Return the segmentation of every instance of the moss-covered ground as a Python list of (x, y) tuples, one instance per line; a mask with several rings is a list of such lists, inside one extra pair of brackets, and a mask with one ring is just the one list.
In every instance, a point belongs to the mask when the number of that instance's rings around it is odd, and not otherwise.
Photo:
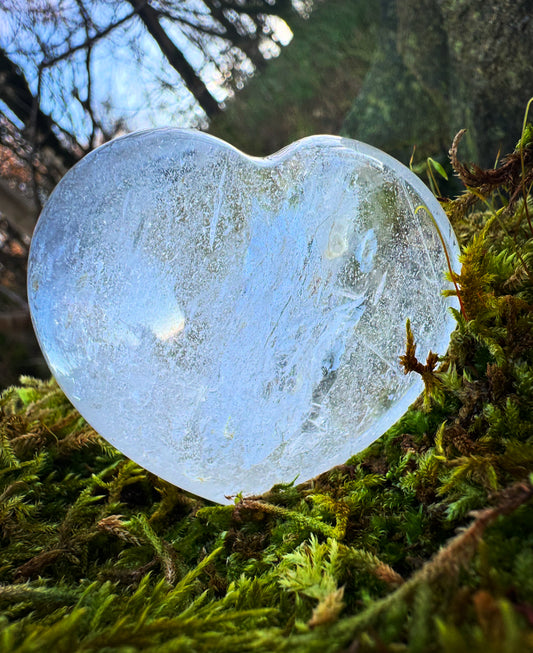
[(462, 273), (455, 278), (462, 308), (444, 360), (416, 361), (416, 333), (408, 334), (404, 368), (423, 375), (427, 392), (386, 435), (344, 465), (300, 486), (277, 486), (266, 496), (219, 507), (190, 497), (135, 465), (103, 441), (72, 407), (54, 382), (25, 378), (1, 395), (0, 456), (0, 650), (5, 653), (96, 651), (111, 652), (337, 652), (464, 651), (486, 653), (533, 651), (533, 199), (533, 128), (526, 129), (517, 150), (492, 171), (461, 166), (453, 149), (453, 165), (467, 188), (456, 200), (443, 202), (462, 245)]

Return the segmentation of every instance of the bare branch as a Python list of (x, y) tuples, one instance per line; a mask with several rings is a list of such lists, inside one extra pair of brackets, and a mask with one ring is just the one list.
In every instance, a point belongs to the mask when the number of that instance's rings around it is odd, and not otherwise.
[(220, 108), (217, 102), (209, 92), (205, 84), (183, 54), (172, 41), (160, 23), (160, 14), (146, 1), (141, 7), (137, 7), (137, 0), (126, 0), (136, 8), (136, 12), (148, 31), (157, 43), (162, 53), (172, 67), (176, 70), (207, 115), (212, 116), (219, 112)]
[[(112, 23), (102, 30), (89, 37), (83, 42), (77, 45), (69, 47), (65, 52), (42, 62), (40, 66), (43, 69), (49, 68), (68, 58), (77, 52), (86, 49), (108, 35), (117, 28), (127, 22), (135, 16), (137, 12), (134, 10), (114, 23)], [(139, 5), (138, 1), (134, 6)]]
[(39, 141), (39, 145), (50, 148), (61, 160), (67, 169), (74, 165), (79, 157), (59, 140), (52, 128), (55, 124), (51, 117), (43, 112), (36, 103), (36, 99), (32, 93), (25, 77), (18, 67), (8, 58), (4, 50), (0, 48), (0, 97), (17, 117), (28, 127), (34, 131), (34, 135)]

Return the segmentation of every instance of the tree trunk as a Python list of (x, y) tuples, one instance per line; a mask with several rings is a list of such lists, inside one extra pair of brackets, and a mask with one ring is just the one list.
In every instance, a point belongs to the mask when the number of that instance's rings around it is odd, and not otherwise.
[(220, 107), (194, 69), (188, 62), (183, 54), (172, 41), (161, 25), (159, 19), (159, 13), (148, 3), (138, 6), (138, 0), (127, 0), (134, 8), (148, 31), (157, 43), (161, 51), (169, 63), (180, 75), (189, 90), (194, 96), (209, 118), (220, 111)]

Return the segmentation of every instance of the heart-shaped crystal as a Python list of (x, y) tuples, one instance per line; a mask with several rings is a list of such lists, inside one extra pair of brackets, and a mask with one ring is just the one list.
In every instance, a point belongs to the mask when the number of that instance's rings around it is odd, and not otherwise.
[(457, 259), (457, 244), (448, 220), (431, 193), (408, 169), (376, 149), (351, 140), (329, 136), (309, 137), (266, 159), (248, 157), (222, 141), (199, 132), (167, 129), (136, 133), (105, 144), (77, 164), (59, 184), (42, 213), (33, 238), (29, 266), (29, 299), (36, 333), (55, 378), (86, 420), (115, 446), (143, 466), (184, 489), (221, 503), (237, 492), (260, 494), (275, 483), (313, 477), (360, 451), (392, 425), (422, 390), (419, 378), (403, 374), (398, 360), (404, 348), (406, 319), (410, 317), (422, 357), (431, 349), (443, 354), (455, 324), (447, 308), (455, 302), (441, 296), (446, 266), (444, 243), (452, 260)]

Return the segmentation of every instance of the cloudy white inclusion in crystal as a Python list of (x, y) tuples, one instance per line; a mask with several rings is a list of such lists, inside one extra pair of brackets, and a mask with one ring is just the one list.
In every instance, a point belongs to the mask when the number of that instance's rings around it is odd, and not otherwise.
[(91, 153), (63, 178), (43, 211), (32, 241), (28, 278), (30, 306), (38, 339), (57, 381), (87, 421), (117, 448), (146, 468), (186, 490), (220, 503), (236, 493), (260, 494), (276, 483), (310, 479), (362, 450), (396, 421), (421, 391), (420, 379), (402, 373), (398, 359), (404, 350), (406, 318), (411, 320), (420, 356), (446, 350), (453, 323), (449, 310), (456, 300), (444, 298), (446, 259), (439, 231), (454, 262), (458, 249), (450, 224), (430, 192), (408, 169), (378, 150), (351, 140), (326, 136), (309, 137), (264, 160), (248, 157), (220, 140), (198, 132), (170, 129), (137, 133), (116, 140)]

